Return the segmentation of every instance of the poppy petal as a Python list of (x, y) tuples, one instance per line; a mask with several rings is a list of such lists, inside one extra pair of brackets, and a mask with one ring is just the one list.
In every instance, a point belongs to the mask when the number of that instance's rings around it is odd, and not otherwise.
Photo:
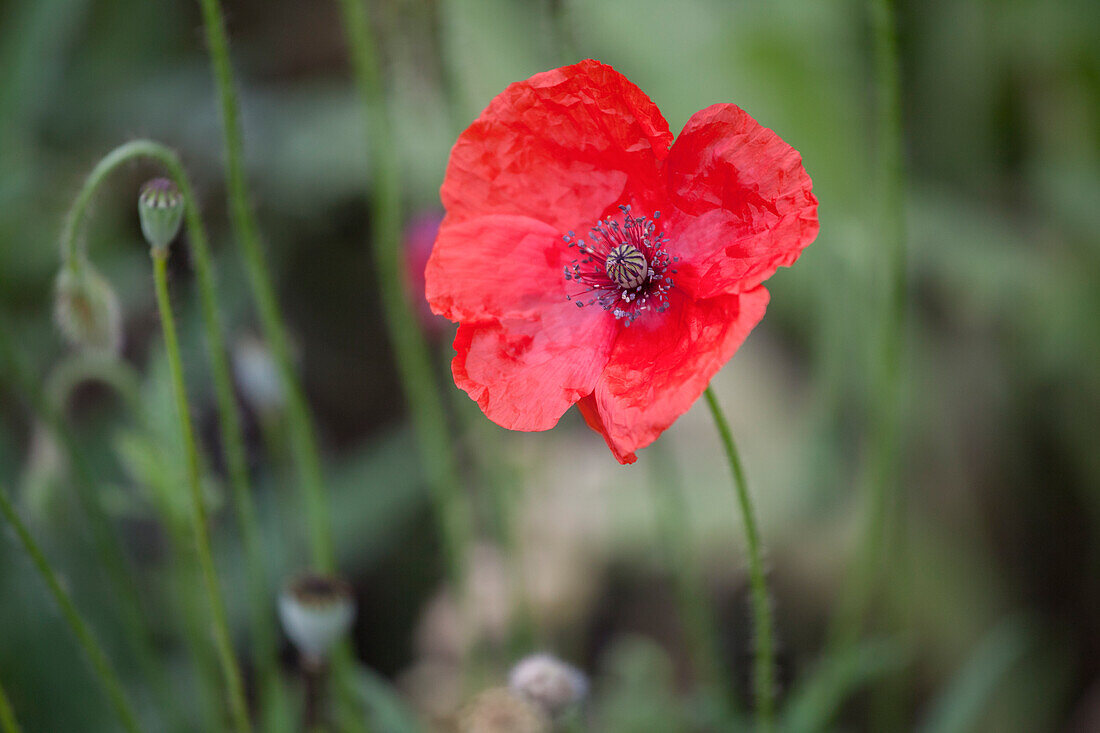
[(440, 194), (451, 223), (491, 214), (527, 215), (552, 225), (559, 234), (591, 226), (617, 204), (655, 200), (656, 193), (663, 190), (657, 163), (666, 157), (673, 138), (660, 111), (644, 93), (611, 67), (591, 59), (574, 65), (548, 71), (508, 86), (460, 136), (452, 151)]
[[(595, 388), (595, 405), (605, 439), (620, 462), (628, 462), (634, 451), (651, 443), (697, 400), (714, 376), (736, 351), (752, 329), (763, 317), (769, 298), (767, 290), (761, 286), (744, 293), (694, 301), (681, 292), (671, 291), (669, 311), (640, 319), (619, 333), (607, 365)], [(586, 415), (590, 427), (593, 421)]]
[(635, 452), (623, 452), (616, 442), (612, 440), (602, 417), (594, 394), (589, 394), (577, 403), (578, 409), (588, 426), (593, 430), (601, 434), (615, 457), (622, 464), (633, 464), (638, 459)]
[(528, 217), (493, 215), (445, 225), (441, 228), (425, 270), (426, 297), (434, 312), (455, 321), (482, 320), (500, 318), (531, 318), (539, 309), (567, 303), (563, 267), (577, 254), (562, 241), (560, 233), (548, 224)]
[(460, 325), (454, 343), (457, 354), (451, 363), (455, 383), (474, 399), (488, 418), (505, 428), (524, 431), (537, 431), (550, 429), (571, 405), (592, 392), (609, 356), (617, 327), (614, 318), (598, 308), (577, 308), (572, 303), (562, 303), (542, 310), (528, 319), (506, 318)]
[(715, 104), (693, 115), (674, 144), (664, 167), (672, 206), (669, 227), (675, 253), (681, 257), (676, 283), (699, 299), (751, 290), (773, 274), (778, 267), (790, 265), (818, 234), (817, 200), (798, 152), (734, 104)]

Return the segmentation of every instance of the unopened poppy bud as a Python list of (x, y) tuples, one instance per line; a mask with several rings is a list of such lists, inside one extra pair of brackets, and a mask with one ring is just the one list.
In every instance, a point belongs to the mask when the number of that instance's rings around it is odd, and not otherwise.
[(549, 720), (537, 706), (507, 688), (491, 688), (481, 693), (470, 702), (461, 715), (458, 727), (459, 733), (549, 733), (551, 726)]
[(184, 199), (174, 182), (166, 178), (156, 178), (148, 182), (142, 187), (139, 197), (138, 208), (142, 231), (147, 241), (154, 250), (163, 252), (179, 232), (185, 205)]
[(527, 657), (519, 662), (512, 670), (509, 676), (509, 686), (515, 692), (536, 704), (550, 717), (557, 717), (572, 706), (580, 702), (586, 694), (588, 685), (585, 675), (580, 671), (549, 654), (536, 654)]
[(77, 270), (64, 267), (56, 280), (55, 305), (55, 316), (60, 330), (67, 341), (80, 348), (117, 353), (121, 347), (122, 337), (121, 314), (117, 296), (108, 281), (87, 262)]
[(279, 614), (284, 631), (302, 655), (304, 662), (311, 665), (320, 665), (335, 642), (349, 630), (355, 615), (355, 605), (350, 586), (339, 578), (312, 574), (304, 574), (294, 579), (285, 586), (279, 597)]

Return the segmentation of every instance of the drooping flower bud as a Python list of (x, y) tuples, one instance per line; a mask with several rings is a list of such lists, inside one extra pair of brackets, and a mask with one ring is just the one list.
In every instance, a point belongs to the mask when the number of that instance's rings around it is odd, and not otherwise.
[(85, 262), (77, 271), (65, 266), (57, 277), (55, 297), (55, 318), (64, 337), (73, 345), (82, 348), (113, 353), (117, 353), (121, 347), (122, 335), (121, 313), (117, 296), (108, 281), (94, 269), (90, 263)]
[(464, 710), (460, 718), (458, 728), (461, 733), (549, 733), (551, 726), (549, 721), (539, 707), (507, 688), (490, 688), (477, 695)]
[(355, 605), (351, 588), (345, 581), (334, 577), (311, 574), (304, 574), (289, 582), (280, 594), (278, 606), (280, 617), (284, 631), (302, 655), (303, 662), (312, 666), (319, 666), (337, 640), (348, 632), (355, 615)]
[(138, 209), (142, 231), (147, 241), (154, 250), (163, 252), (178, 233), (181, 225), (185, 203), (184, 199), (174, 182), (166, 178), (156, 178), (146, 183), (142, 188), (139, 196)]
[(548, 716), (555, 718), (583, 699), (587, 692), (588, 685), (586, 677), (581, 671), (548, 654), (536, 654), (527, 657), (519, 662), (512, 670), (509, 676), (509, 685), (512, 690), (540, 707)]

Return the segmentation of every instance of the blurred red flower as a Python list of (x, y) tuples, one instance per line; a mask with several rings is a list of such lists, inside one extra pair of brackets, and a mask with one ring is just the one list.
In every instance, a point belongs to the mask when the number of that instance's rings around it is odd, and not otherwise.
[(455, 142), (440, 194), (447, 212), (426, 269), (426, 295), (433, 311), (459, 323), (452, 366), (454, 378), (490, 419), (506, 428), (529, 431), (550, 429), (570, 406), (577, 403), (588, 425), (603, 435), (618, 461), (629, 463), (692, 405), (764, 314), (769, 295), (761, 284), (780, 266), (789, 266), (818, 234), (817, 202), (798, 152), (733, 104), (716, 104), (693, 115), (675, 142), (661, 113), (643, 92), (611, 67), (590, 59), (510, 85)]

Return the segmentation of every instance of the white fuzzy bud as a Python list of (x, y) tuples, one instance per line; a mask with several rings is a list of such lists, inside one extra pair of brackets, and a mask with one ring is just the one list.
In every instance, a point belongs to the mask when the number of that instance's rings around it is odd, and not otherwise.
[(535, 703), (551, 717), (557, 717), (585, 697), (588, 687), (587, 678), (581, 671), (548, 654), (536, 654), (527, 657), (514, 666), (509, 676), (509, 685), (512, 690)]

